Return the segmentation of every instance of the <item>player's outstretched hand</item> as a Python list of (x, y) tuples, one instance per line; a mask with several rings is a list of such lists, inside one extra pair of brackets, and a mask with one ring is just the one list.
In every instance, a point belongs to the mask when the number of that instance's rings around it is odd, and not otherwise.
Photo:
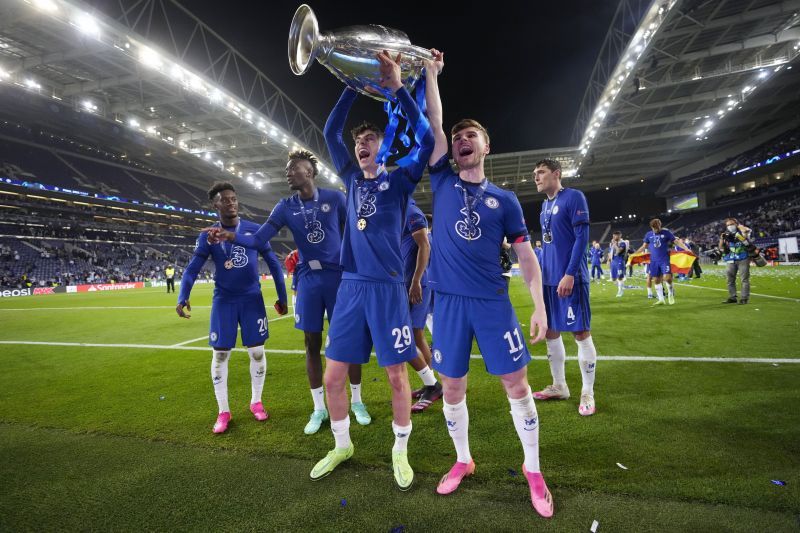
[(422, 288), (420, 282), (412, 282), (411, 286), (408, 293), (409, 301), (413, 306), (422, 302)]
[(200, 232), (207, 232), (207, 240), (209, 244), (217, 244), (223, 241), (233, 241), (235, 237), (234, 233), (226, 230), (217, 226), (213, 226), (211, 227), (203, 228)]
[(177, 305), (176, 310), (177, 314), (182, 318), (190, 319), (191, 315), (191, 308), (190, 301), (186, 299), (186, 301)]
[(392, 92), (396, 92), (402, 85), (400, 63), (402, 57), (400, 53), (393, 59), (387, 50), (385, 50), (375, 55), (379, 61), (380, 83), (382, 87), (389, 88)]
[(560, 298), (565, 298), (571, 295), (572, 293), (574, 282), (574, 276), (569, 275), (565, 274), (560, 281), (557, 288), (557, 293)]
[(278, 301), (275, 302), (274, 307), (278, 314), (282, 316), (287, 314), (288, 310), (288, 307), (286, 302), (282, 302), (278, 300)]
[(536, 309), (531, 317), (530, 328), (531, 344), (535, 344), (545, 339), (548, 328), (547, 317), (545, 311), (542, 309)]
[(424, 62), (425, 68), (436, 73), (438, 75), (442, 73), (444, 65), (443, 52), (440, 51), (434, 48), (430, 49), (430, 51), (434, 56), (432, 60), (428, 60)]

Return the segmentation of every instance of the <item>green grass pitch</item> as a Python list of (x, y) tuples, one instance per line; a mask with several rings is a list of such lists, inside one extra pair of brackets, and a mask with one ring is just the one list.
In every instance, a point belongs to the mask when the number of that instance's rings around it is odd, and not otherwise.
[[(599, 354), (596, 389), (597, 415), (585, 419), (576, 414), (580, 379), (574, 342), (567, 336), (567, 376), (574, 398), (558, 403), (538, 402), (542, 468), (554, 497), (556, 513), (552, 520), (540, 519), (532, 510), (521, 469), (522, 455), (499, 380), (487, 375), (479, 358), (472, 361), (469, 392), (471, 447), (478, 469), (453, 496), (439, 497), (433, 492), (438, 479), (455, 459), (438, 402), (427, 412), (414, 416), (409, 455), (417, 476), (412, 491), (403, 494), (393, 487), (390, 451), (393, 442), (387, 378), (373, 361), (365, 367), (363, 394), (374, 420), (370, 426), (351, 425), (356, 455), (322, 482), (309, 481), (309, 469), (333, 445), (328, 423), (313, 437), (302, 432), (311, 408), (302, 350), (302, 334), (268, 307), (271, 333), (264, 401), (272, 416), (265, 424), (254, 421), (247, 409), (250, 391), (246, 352), (235, 352), (230, 365), (229, 386), (233, 419), (228, 433), (216, 437), (210, 431), (217, 410), (209, 375), (211, 357), (206, 343), (211, 286), (195, 286), (193, 318), (183, 321), (174, 314), (175, 297), (159, 289), (0, 299), (0, 454), (0, 531), (121, 530), (508, 531), (587, 531), (595, 519), (601, 531), (799, 531), (800, 523), (800, 273), (798, 266), (752, 269), (752, 295), (750, 305), (721, 305), (726, 296), (723, 267), (709, 267), (701, 280), (677, 284), (677, 305), (652, 309), (638, 277), (625, 283), (636, 286), (618, 300), (611, 282), (592, 284), (593, 335)], [(530, 385), (539, 389), (550, 381), (544, 345), (536, 345), (529, 371)], [(519, 277), (512, 281), (512, 295), (521, 323), (528, 325), (531, 307)], [(274, 288), (264, 283), (265, 300), (274, 301)], [(420, 383), (412, 371), (412, 388)]]

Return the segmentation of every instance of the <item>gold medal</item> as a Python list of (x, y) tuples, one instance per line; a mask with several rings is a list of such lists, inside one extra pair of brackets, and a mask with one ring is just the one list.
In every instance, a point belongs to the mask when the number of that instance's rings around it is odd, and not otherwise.
[(226, 260), (224, 264), (225, 269), (231, 270), (234, 266), (233, 261), (231, 260)]
[(358, 230), (363, 231), (366, 229), (367, 225), (367, 220), (364, 218), (359, 218), (357, 222), (357, 226)]

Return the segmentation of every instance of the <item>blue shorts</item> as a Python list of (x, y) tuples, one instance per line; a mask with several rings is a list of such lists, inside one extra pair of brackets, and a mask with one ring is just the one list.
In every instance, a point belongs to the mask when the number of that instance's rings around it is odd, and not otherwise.
[(612, 259), (611, 266), (611, 278), (615, 280), (624, 278), (626, 269), (624, 261), (620, 258), (621, 259)]
[(241, 327), (242, 345), (247, 346), (253, 346), (262, 345), (269, 337), (267, 316), (262, 295), (260, 293), (255, 295), (243, 296), (234, 302), (213, 298), (210, 321), (209, 345), (218, 348), (232, 348), (236, 346), (238, 328)]
[(324, 325), (324, 316), (327, 311), (328, 321), (332, 319), (337, 293), (341, 279), (341, 271), (324, 269), (322, 270), (309, 270), (301, 275), (297, 282), (297, 298), (295, 304), (295, 328), (308, 332), (322, 332)]
[(411, 329), (408, 298), (403, 283), (388, 283), (343, 279), (339, 287), (335, 317), (331, 319), (325, 350), (326, 358), (346, 363), (363, 364), (369, 361), (371, 351), (374, 344), (379, 365), (383, 367), (407, 362), (417, 356), (413, 335)]
[(649, 268), (649, 274), (653, 277), (657, 277), (661, 276), (665, 274), (670, 274), (671, 272), (670, 268), (671, 266), (669, 262), (652, 263), (651, 261)]
[(427, 315), (431, 312), (432, 290), (427, 286), (422, 286), (422, 302), (410, 306), (410, 312), (411, 324), (413, 329), (424, 329)]
[(434, 345), (432, 367), (443, 375), (453, 378), (460, 378), (468, 373), (473, 337), (476, 339), (487, 371), (494, 375), (503, 375), (511, 373), (527, 365), (531, 358), (526, 341), (526, 336), (520, 326), (513, 308), (509, 300), (492, 300), (454, 295), (438, 292), (436, 296), (436, 306), (433, 319), (437, 329), (446, 333), (434, 337)]
[(575, 283), (571, 295), (565, 298), (558, 297), (557, 286), (543, 286), (543, 294), (549, 329), (556, 332), (569, 331), (590, 331), (591, 313), (589, 295), (589, 285), (585, 283)]

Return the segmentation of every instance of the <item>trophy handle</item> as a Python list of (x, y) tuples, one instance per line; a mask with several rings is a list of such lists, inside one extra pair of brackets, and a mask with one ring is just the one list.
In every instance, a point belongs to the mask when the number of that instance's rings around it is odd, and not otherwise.
[(290, 28), (288, 44), (288, 55), (290, 67), (294, 74), (301, 75), (307, 72), (319, 52), (319, 45), (320, 37), (317, 19), (311, 7), (304, 3), (295, 12)]

